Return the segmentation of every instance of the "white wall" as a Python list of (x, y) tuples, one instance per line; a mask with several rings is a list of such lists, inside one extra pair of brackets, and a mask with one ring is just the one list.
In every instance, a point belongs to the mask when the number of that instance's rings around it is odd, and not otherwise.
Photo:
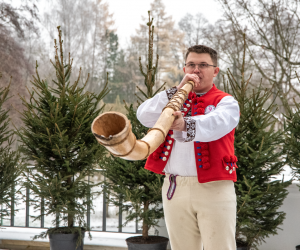
[(284, 201), (283, 205), (280, 209), (280, 211), (284, 211), (286, 214), (286, 218), (280, 227), (284, 230), (278, 230), (278, 234), (270, 237), (266, 239), (266, 243), (263, 243), (259, 248), (259, 250), (295, 250), (295, 246), (300, 244), (300, 192), (297, 183), (292, 183), (288, 188), (289, 193), (287, 197)]

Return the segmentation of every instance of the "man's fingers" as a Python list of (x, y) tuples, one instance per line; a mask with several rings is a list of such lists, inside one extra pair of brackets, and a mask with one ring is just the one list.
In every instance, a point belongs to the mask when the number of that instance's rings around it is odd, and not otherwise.
[(181, 115), (182, 114), (181, 111), (174, 111), (173, 114), (175, 116)]
[(175, 111), (174, 113), (173, 111), (173, 117), (174, 115), (176, 120), (177, 119), (181, 117), (182, 115), (181, 111)]
[(198, 76), (199, 75), (193, 75), (193, 80), (195, 84), (196, 87), (199, 87), (200, 85), (200, 80)]

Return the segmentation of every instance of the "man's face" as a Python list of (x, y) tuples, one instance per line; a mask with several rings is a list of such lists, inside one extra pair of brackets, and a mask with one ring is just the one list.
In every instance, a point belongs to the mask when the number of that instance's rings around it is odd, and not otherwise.
[(191, 64), (189, 63), (197, 64), (197, 66), (193, 69), (186, 66), (182, 69), (185, 73), (186, 74), (195, 74), (199, 77), (200, 81), (200, 86), (194, 88), (194, 91), (200, 93), (204, 93), (208, 91), (209, 91), (212, 86), (213, 82), (213, 78), (218, 75), (219, 69), (220, 68), (216, 67), (209, 66), (206, 68), (199, 68), (198, 64), (205, 63), (210, 64), (208, 65), (213, 65), (212, 59), (208, 53), (203, 53), (199, 54), (194, 52), (190, 52), (186, 60), (186, 65)]

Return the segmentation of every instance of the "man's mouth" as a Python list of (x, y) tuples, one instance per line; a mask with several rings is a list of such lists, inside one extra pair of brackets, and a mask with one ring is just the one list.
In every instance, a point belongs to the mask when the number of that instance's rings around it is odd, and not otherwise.
[(198, 75), (197, 75), (200, 80), (202, 79), (202, 76)]

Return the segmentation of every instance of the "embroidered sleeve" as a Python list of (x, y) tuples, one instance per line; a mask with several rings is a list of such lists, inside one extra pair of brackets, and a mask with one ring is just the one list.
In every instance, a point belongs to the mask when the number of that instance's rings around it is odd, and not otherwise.
[(192, 116), (196, 123), (196, 132), (195, 136), (194, 141), (209, 142), (217, 140), (221, 138), (232, 131), (237, 125), (239, 121), (239, 106), (237, 101), (231, 96), (224, 96), (221, 100), (217, 105), (215, 109), (212, 109), (212, 111), (203, 115)]
[(166, 91), (168, 99), (170, 100), (177, 91), (177, 88), (175, 87), (173, 87), (167, 90)]
[(185, 142), (193, 141), (195, 137), (196, 133), (196, 122), (193, 118), (189, 117), (184, 117), (184, 119), (186, 123), (187, 136), (185, 140)]

